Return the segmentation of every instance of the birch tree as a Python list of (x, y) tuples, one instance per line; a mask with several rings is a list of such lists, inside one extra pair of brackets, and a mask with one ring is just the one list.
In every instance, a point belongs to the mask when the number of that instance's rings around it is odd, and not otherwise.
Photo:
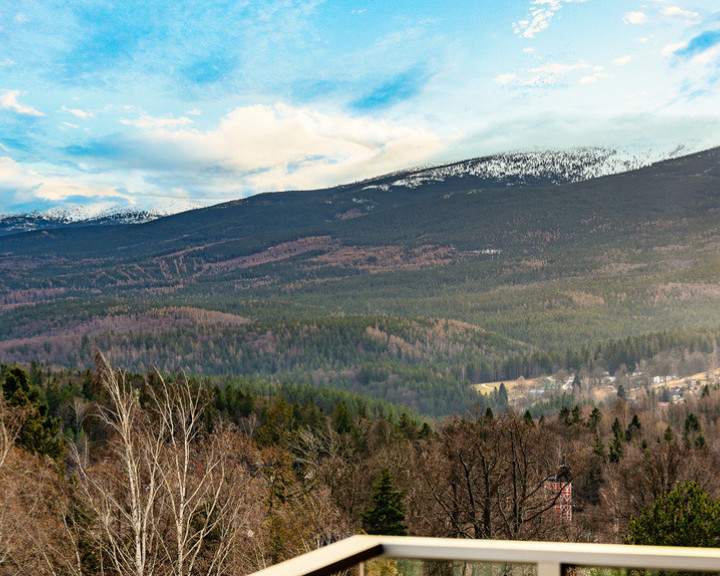
[(158, 512), (160, 505), (162, 439), (165, 433), (164, 421), (152, 422), (140, 405), (138, 391), (134, 389), (123, 373), (113, 371), (103, 356), (97, 353), (96, 362), (103, 389), (109, 399), (109, 405), (99, 409), (99, 416), (112, 435), (107, 458), (86, 470), (79, 466), (81, 482), (88, 503), (96, 517), (99, 532), (98, 537), (103, 544), (103, 550), (115, 572), (122, 576), (154, 576), (157, 563)]
[(230, 560), (232, 548), (244, 534), (243, 530), (250, 521), (256, 499), (244, 465), (237, 459), (239, 434), (220, 429), (209, 435), (203, 418), (206, 405), (202, 388), (192, 385), (185, 377), (170, 383), (157, 373), (142, 389), (145, 401), (141, 404), (141, 389), (133, 387), (123, 374), (114, 371), (99, 353), (96, 360), (103, 389), (109, 399), (108, 405), (100, 410), (100, 417), (112, 435), (106, 459), (87, 469), (80, 468), (82, 490), (96, 517), (96, 536), (113, 571), (121, 576), (153, 576), (157, 574), (179, 576), (221, 574)]

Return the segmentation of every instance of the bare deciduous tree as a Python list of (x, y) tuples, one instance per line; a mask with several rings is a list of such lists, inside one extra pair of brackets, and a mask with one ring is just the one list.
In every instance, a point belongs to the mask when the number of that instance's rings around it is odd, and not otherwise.
[(24, 420), (24, 414), (21, 410), (15, 409), (11, 409), (7, 404), (3, 395), (2, 388), (0, 388), (0, 470), (1, 472), (9, 453), (15, 442), (18, 436)]
[(560, 495), (558, 488), (548, 481), (560, 463), (553, 447), (555, 438), (552, 431), (529, 425), (516, 415), (509, 413), (496, 418), (458, 419), (451, 422), (441, 431), (433, 446), (419, 450), (417, 467), (425, 477), (424, 487), (419, 488), (428, 496), (416, 496), (415, 507), (429, 508), (427, 516), (436, 518), (436, 527), (431, 528), (436, 535), (455, 537), (521, 539), (545, 537), (561, 523), (557, 513), (553, 509)]
[(123, 374), (114, 371), (99, 353), (97, 359), (103, 389), (111, 402), (100, 411), (100, 417), (113, 435), (106, 459), (86, 470), (80, 467), (81, 485), (86, 499), (95, 515), (98, 531), (96, 535), (114, 572), (122, 576), (152, 576), (159, 573), (180, 576), (192, 574), (222, 574), (233, 547), (250, 518), (255, 500), (250, 495), (248, 476), (232, 446), (239, 435), (219, 429), (210, 438), (205, 432), (203, 391), (183, 378), (171, 383), (157, 374), (143, 391), (148, 397), (144, 407), (140, 401), (140, 390), (132, 387)]
[(16, 576), (33, 576), (37, 574), (58, 574), (78, 576), (82, 573), (74, 535), (66, 522), (69, 500), (67, 487), (53, 468), (41, 457), (14, 447), (6, 452), (0, 474), (0, 574)]
[(7, 405), (3, 396), (2, 388), (0, 386), (0, 566), (2, 566), (9, 557), (12, 551), (12, 540), (10, 536), (13, 529), (12, 524), (14, 509), (10, 504), (11, 493), (10, 476), (6, 470), (9, 456), (22, 425), (22, 415), (16, 410), (11, 410)]
[[(202, 391), (199, 387), (193, 389), (184, 378), (179, 383), (169, 384), (162, 377), (158, 377), (157, 391), (151, 390), (153, 405), (161, 423), (160, 429), (165, 432), (160, 470), (162, 497), (162, 511), (173, 537), (161, 539), (164, 561), (173, 576), (185, 576), (191, 574), (212, 574), (221, 572), (230, 552), (230, 548), (246, 523), (252, 506), (252, 501), (245, 498), (249, 479), (240, 463), (233, 459), (233, 433), (218, 431), (209, 439), (203, 432), (202, 414), (205, 408)], [(207, 541), (214, 535), (212, 545)]]
[(163, 422), (158, 430), (140, 405), (138, 393), (123, 374), (113, 371), (103, 356), (97, 353), (96, 360), (104, 391), (109, 397), (110, 405), (99, 410), (100, 418), (114, 435), (111, 441), (109, 457), (86, 471), (80, 465), (81, 483), (87, 501), (96, 516), (100, 532), (98, 536), (104, 544), (104, 550), (114, 569), (119, 575), (148, 576), (154, 574), (157, 561), (157, 530), (160, 482), (160, 458), (162, 450)]

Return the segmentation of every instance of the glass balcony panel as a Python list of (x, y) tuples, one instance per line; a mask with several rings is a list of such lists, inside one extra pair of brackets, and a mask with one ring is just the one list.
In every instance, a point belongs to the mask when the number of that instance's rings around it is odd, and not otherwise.
[(570, 566), (564, 567), (563, 576), (720, 576), (720, 571), (716, 572), (688, 571), (666, 571), (633, 569), (623, 569), (581, 566)]
[(365, 562), (364, 576), (537, 576), (536, 566), (529, 564), (497, 562), (436, 561), (409, 559), (378, 558)]

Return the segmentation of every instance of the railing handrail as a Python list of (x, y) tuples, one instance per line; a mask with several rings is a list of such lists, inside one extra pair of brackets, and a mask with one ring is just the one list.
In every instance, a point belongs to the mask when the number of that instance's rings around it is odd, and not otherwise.
[(415, 537), (370, 536), (358, 535), (343, 540), (257, 572), (252, 576), (325, 576), (378, 556), (427, 560), (447, 560), (538, 564), (538, 576), (560, 576), (562, 565), (665, 570), (705, 571), (720, 571), (720, 548), (691, 548), (552, 542), (451, 539)]
[(529, 541), (480, 540), (403, 537), (380, 537), (384, 556), (419, 559), (530, 563), (557, 563), (584, 566), (655, 569), (660, 570), (677, 570), (720, 571), (720, 549), (647, 546)]
[(357, 535), (342, 540), (254, 573), (252, 576), (318, 576), (329, 575), (362, 562), (382, 555), (383, 551), (381, 537)]

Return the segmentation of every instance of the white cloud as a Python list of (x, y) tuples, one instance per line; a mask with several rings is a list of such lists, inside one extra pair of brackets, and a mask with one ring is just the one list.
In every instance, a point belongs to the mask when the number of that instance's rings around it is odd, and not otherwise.
[(713, 63), (713, 64), (717, 62), (720, 55), (720, 46), (715, 46), (696, 55), (691, 58), (691, 63), (696, 64), (704, 65)]
[(673, 55), (676, 51), (686, 47), (688, 43), (684, 42), (679, 42), (670, 44), (669, 44), (662, 48), (660, 52), (662, 56), (668, 57)]
[(572, 64), (565, 64), (558, 62), (552, 62), (524, 71), (532, 74), (522, 79), (515, 73), (507, 73), (501, 74), (494, 78), (494, 82), (502, 86), (512, 84), (519, 86), (536, 88), (543, 87), (551, 87), (557, 85), (566, 76), (573, 71), (593, 68), (594, 74), (591, 76), (596, 76), (596, 80), (607, 75), (603, 73), (604, 68), (600, 66), (592, 67), (588, 62), (580, 62)]
[(118, 146), (116, 157), (108, 159), (106, 153), (98, 161), (111, 163), (106, 169), (126, 173), (128, 168), (145, 173), (145, 179), (169, 188), (169, 181), (183, 182), (201, 195), (213, 194), (217, 199), (249, 192), (325, 187), (384, 173), (423, 162), (459, 136), (442, 137), (424, 128), (402, 126), (386, 121), (346, 115), (341, 113), (329, 114), (312, 109), (276, 104), (240, 107), (226, 115), (215, 129), (204, 131), (195, 129), (182, 119), (141, 117), (138, 121), (126, 121), (134, 130), (102, 145)]
[(93, 116), (93, 114), (89, 112), (79, 109), (74, 109), (63, 106), (61, 111), (67, 112), (79, 118), (84, 119), (88, 118)]
[(529, 11), (525, 19), (512, 24), (514, 33), (526, 38), (533, 38), (540, 32), (548, 28), (550, 21), (556, 12), (562, 8), (564, 4), (573, 3), (581, 3), (589, 0), (531, 0)]
[(597, 71), (590, 75), (585, 76), (580, 79), (580, 83), (584, 85), (595, 83), (601, 79), (608, 78), (608, 73)]
[(139, 128), (157, 129), (170, 128), (189, 125), (193, 123), (193, 120), (185, 116), (174, 118), (172, 116), (160, 117), (155, 117), (143, 114), (138, 119), (120, 119), (121, 124), (135, 126)]
[(565, 76), (569, 73), (576, 70), (591, 68), (590, 64), (585, 62), (581, 62), (574, 64), (564, 64), (556, 62), (552, 62), (540, 67), (533, 68), (529, 71), (534, 72), (534, 76), (523, 82), (522, 85), (530, 87), (543, 87), (552, 86), (556, 84)]
[(0, 94), (0, 109), (8, 110), (18, 114), (27, 116), (40, 117), (44, 116), (43, 113), (30, 106), (22, 104), (18, 102), (18, 96), (20, 95), (20, 91), (14, 90), (6, 90)]
[(700, 17), (699, 13), (692, 11), (683, 9), (677, 6), (668, 6), (661, 9), (661, 13), (666, 16), (673, 17), (677, 17), (682, 18), (688, 20), (698, 20)]
[(625, 14), (623, 21), (628, 24), (639, 25), (643, 25), (647, 23), (649, 19), (646, 13), (642, 12), (633, 11)]
[(553, 63), (549, 63), (543, 66), (531, 69), (531, 71), (543, 74), (556, 75), (562, 75), (579, 68), (586, 68), (590, 65), (586, 63), (570, 64), (571, 65), (554, 62)]
[(495, 83), (502, 85), (506, 85), (512, 83), (517, 80), (517, 74), (513, 73), (508, 73), (506, 74), (501, 74), (497, 76), (494, 80)]
[(43, 174), (25, 167), (8, 157), (0, 157), (0, 197), (11, 195), (15, 203), (30, 202), (37, 199), (56, 201), (64, 200), (70, 197), (83, 197), (92, 198), (101, 197), (132, 198), (128, 195), (119, 193), (115, 188), (100, 184), (96, 185), (82, 182), (80, 177), (73, 177), (54, 174)]
[(567, 114), (547, 113), (539, 120), (537, 111), (518, 117), (509, 122), (499, 119), (472, 133), (456, 146), (458, 157), (478, 156), (509, 150), (527, 150), (537, 147), (543, 149), (566, 149), (575, 147), (594, 146), (651, 151), (656, 154), (677, 149), (679, 143), (684, 144), (687, 154), (720, 145), (720, 119), (714, 114), (669, 115), (645, 112), (616, 115), (599, 114)]
[(631, 62), (633, 59), (633, 57), (629, 55), (625, 55), (625, 56), (618, 57), (614, 59), (612, 61), (615, 66), (624, 66)]

